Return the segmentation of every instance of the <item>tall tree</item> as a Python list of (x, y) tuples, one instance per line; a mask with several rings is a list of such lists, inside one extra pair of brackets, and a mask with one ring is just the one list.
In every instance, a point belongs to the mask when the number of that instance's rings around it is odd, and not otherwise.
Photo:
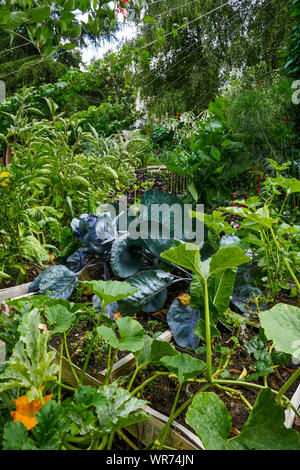
[[(78, 67), (81, 61), (80, 49), (86, 47), (91, 41), (98, 45), (103, 38), (110, 37), (118, 27), (118, 12), (111, 5), (110, 0), (95, 1), (89, 0), (32, 0), (34, 1), (20, 0), (13, 2), (9, 0), (0, 0), (0, 79), (5, 80), (8, 95), (27, 84), (37, 85), (55, 81), (66, 72), (67, 67), (73, 66)], [(128, 15), (127, 9), (132, 20), (135, 14), (135, 8), (140, 0), (130, 0), (130, 5), (122, 0), (120, 6), (123, 16)]]
[(70, 66), (77, 67), (81, 64), (81, 53), (78, 51), (60, 51), (57, 55), (57, 60), (55, 57), (42, 60), (36, 48), (26, 37), (22, 38), (16, 35), (11, 39), (8, 34), (4, 32), (0, 33), (0, 78), (5, 82), (6, 88), (6, 95), (9, 96), (15, 93), (16, 91), (24, 86), (29, 86), (33, 85), (38, 86), (42, 84), (56, 82), (60, 77), (64, 75)]
[(136, 79), (143, 97), (151, 97), (152, 108), (157, 112), (195, 110), (199, 112), (207, 107), (209, 102), (215, 95), (220, 85), (224, 82), (226, 75), (234, 69), (242, 70), (248, 66), (252, 66), (261, 61), (265, 61), (267, 70), (272, 71), (280, 65), (280, 47), (286, 44), (291, 25), (291, 18), (288, 11), (292, 1), (280, 0), (241, 0), (237, 1), (213, 0), (162, 0), (158, 2), (148, 2), (144, 21), (140, 26), (139, 42), (144, 37), (143, 48), (148, 51), (151, 60), (141, 65)]

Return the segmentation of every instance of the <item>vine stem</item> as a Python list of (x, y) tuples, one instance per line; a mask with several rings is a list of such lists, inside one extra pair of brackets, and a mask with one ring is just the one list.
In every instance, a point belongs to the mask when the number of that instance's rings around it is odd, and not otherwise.
[(57, 382), (58, 385), (62, 387), (67, 389), (68, 390), (75, 391), (78, 389), (73, 387), (72, 387), (65, 384), (61, 382)]
[(80, 384), (82, 384), (84, 379), (85, 374), (87, 369), (88, 364), (92, 353), (96, 338), (96, 331), (95, 331), (98, 327), (99, 326), (102, 319), (105, 306), (104, 302), (101, 302), (101, 306), (102, 305), (98, 320), (95, 328), (93, 337), (90, 343), (89, 347), (84, 364), (80, 378), (79, 383)]
[(288, 389), (296, 380), (300, 375), (300, 366), (291, 376), (286, 383), (282, 386), (277, 395), (277, 402), (280, 404), (282, 404), (282, 398), (284, 394)]
[(132, 376), (129, 384), (127, 388), (127, 391), (130, 391), (132, 386), (139, 371), (139, 368), (137, 367), (134, 372)]
[[(79, 386), (80, 382), (80, 381), (74, 368), (71, 360), (68, 348), (66, 336), (66, 335), (65, 331), (63, 334), (63, 338), (66, 352), (67, 357), (71, 370), (76, 381)], [(60, 381), (62, 380), (60, 379), (59, 379)]]
[(179, 383), (179, 384), (175, 398), (169, 417), (169, 418), (160, 435), (155, 441), (159, 441), (159, 445), (158, 450), (162, 450), (165, 441), (170, 427), (174, 419), (174, 416), (177, 404), (182, 387), (183, 383)]
[(288, 197), (288, 193), (286, 193), (285, 196), (282, 206), (279, 213), (279, 215), (280, 217), (282, 213)]
[(219, 389), (227, 391), (240, 398), (250, 411), (254, 408), (252, 406), (240, 391), (229, 387), (218, 385), (216, 385)]
[(62, 364), (63, 348), (63, 344), (62, 340), (60, 345), (59, 360), (59, 368), (58, 379), (59, 383), (58, 387), (58, 404), (61, 404), (61, 386), (62, 370)]
[(106, 434), (102, 439), (101, 443), (100, 444), (97, 448), (97, 450), (103, 450), (105, 447), (108, 441), (108, 437)]
[(131, 392), (131, 395), (135, 395), (137, 393), (142, 389), (149, 383), (154, 380), (158, 377), (162, 375), (169, 375), (169, 372), (157, 372), (156, 374), (152, 376), (137, 387)]
[(209, 299), (208, 288), (207, 279), (203, 279), (204, 284), (205, 300), (205, 321), (206, 343), (206, 349), (207, 347), (206, 357), (207, 373), (208, 381), (211, 382), (213, 381), (212, 374), (212, 359), (211, 338), (210, 320), (209, 303)]
[(283, 251), (277, 240), (272, 227), (270, 229), (273, 239), (278, 250), (282, 255), (283, 260), (287, 268), (297, 287), (298, 292), (300, 293), (300, 284), (291, 267), (288, 261), (285, 256), (284, 257)]
[(264, 230), (261, 230), (261, 239), (264, 246), (265, 255), (266, 255), (267, 268), (269, 283), (270, 283), (272, 296), (274, 295), (274, 284), (273, 279), (271, 274), (270, 265), (270, 261), (268, 248), (267, 243), (267, 237)]
[(113, 346), (109, 345), (108, 357), (107, 364), (107, 372), (104, 380), (104, 384), (106, 384), (106, 382), (108, 379), (108, 375), (110, 368), (111, 359), (112, 347)]
[(115, 361), (117, 355), (118, 349), (115, 349), (114, 351), (112, 360), (110, 362), (110, 367), (107, 368), (107, 370), (106, 375), (104, 380), (103, 385), (106, 385), (109, 380), (111, 374)]
[[(250, 382), (245, 382), (240, 380), (220, 379), (216, 379), (218, 380), (214, 380), (213, 385), (228, 384), (235, 385), (239, 385), (243, 387), (250, 387), (257, 388), (260, 390), (266, 389), (266, 387), (261, 385)], [(285, 395), (282, 395), (282, 397), (293, 410), (299, 419), (300, 419), (300, 414), (298, 411), (291, 402)], [(203, 381), (198, 379), (192, 379), (187, 381), (191, 382), (202, 383), (203, 383)], [(277, 396), (280, 392), (270, 388), (271, 392)], [(209, 387), (213, 384), (208, 384)]]
[(106, 450), (111, 450), (111, 448), (112, 446), (115, 433), (115, 431), (112, 431), (109, 436), (108, 441), (107, 447)]

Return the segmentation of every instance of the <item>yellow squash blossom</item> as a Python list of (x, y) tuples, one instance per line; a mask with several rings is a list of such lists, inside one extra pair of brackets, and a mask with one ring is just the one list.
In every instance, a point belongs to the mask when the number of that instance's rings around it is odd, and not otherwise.
[[(28, 431), (34, 427), (38, 424), (35, 417), (36, 414), (42, 406), (41, 401), (34, 400), (29, 403), (27, 395), (24, 395), (13, 401), (16, 403), (16, 411), (11, 411), (10, 415), (14, 418), (12, 422), (20, 422), (24, 424)], [(52, 394), (51, 394), (44, 397), (44, 405), (52, 398)]]
[[(0, 186), (8, 186), (9, 176), (10, 178), (10, 173), (6, 171), (5, 171), (1, 173), (0, 174)], [(3, 178), (7, 178), (3, 180), (2, 180)]]
[(122, 316), (120, 312), (118, 310), (114, 315), (114, 321), (118, 321), (116, 320), (123, 317)]
[(189, 306), (190, 304), (190, 299), (191, 299), (189, 294), (182, 293), (177, 297), (179, 301), (180, 301), (182, 305)]

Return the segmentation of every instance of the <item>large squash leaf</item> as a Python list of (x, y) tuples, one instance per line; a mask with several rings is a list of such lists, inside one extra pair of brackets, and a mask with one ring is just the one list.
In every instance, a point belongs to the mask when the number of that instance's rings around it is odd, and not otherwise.
[(155, 365), (159, 365), (161, 357), (168, 356), (177, 355), (178, 353), (175, 348), (174, 348), (167, 342), (151, 338), (147, 335), (145, 335), (143, 348), (139, 350), (134, 353), (136, 360), (138, 368), (145, 366), (149, 364)]
[(112, 329), (104, 325), (99, 326), (96, 332), (114, 348), (123, 351), (127, 351), (134, 352), (139, 350), (143, 348), (145, 339), (143, 328), (139, 322), (129, 317), (119, 318), (116, 322), (118, 328), (119, 334), (119, 340), (116, 335)]
[(176, 374), (181, 384), (190, 378), (198, 376), (202, 374), (206, 368), (206, 364), (201, 360), (195, 358), (188, 354), (182, 353), (183, 354), (174, 355), (170, 357), (166, 356), (160, 360), (161, 364), (165, 366), (168, 370)]
[(186, 414), (186, 421), (195, 431), (205, 446), (207, 450), (300, 450), (300, 435), (294, 430), (285, 428), (284, 423), (285, 416), (283, 408), (277, 404), (272, 394), (271, 390), (266, 388), (261, 391), (252, 410), (248, 419), (241, 432), (237, 437), (228, 439), (231, 427), (231, 417), (223, 401), (214, 392), (201, 392), (195, 396)]
[(200, 254), (199, 247), (196, 245), (188, 243), (182, 243), (162, 253), (161, 257), (174, 264), (182, 267), (187, 269), (193, 272), (200, 272)]
[(224, 271), (228, 269), (237, 267), (249, 261), (250, 261), (250, 257), (246, 255), (242, 249), (238, 247), (233, 246), (229, 246), (220, 249), (211, 257), (210, 266), (210, 270), (209, 274), (210, 276), (217, 273)]
[(100, 301), (105, 307), (113, 302), (117, 302), (126, 297), (134, 294), (138, 291), (134, 286), (124, 281), (123, 282), (117, 281), (110, 281), (95, 280), (91, 281), (86, 281), (81, 283), (89, 288), (100, 300)]
[(264, 330), (266, 337), (274, 342), (275, 348), (276, 350), (290, 354), (297, 359), (300, 360), (300, 308), (286, 304), (281, 303), (277, 304), (269, 310), (259, 313), (261, 325)]

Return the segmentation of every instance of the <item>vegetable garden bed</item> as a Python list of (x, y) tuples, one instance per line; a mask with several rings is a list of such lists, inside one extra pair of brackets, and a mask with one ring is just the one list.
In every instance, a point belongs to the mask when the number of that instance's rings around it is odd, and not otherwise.
[[(290, 401), (298, 383), (300, 370), (289, 361), (300, 358), (297, 347), (300, 313), (298, 306), (270, 302), (257, 287), (250, 284), (258, 275), (258, 269), (252, 262), (252, 252), (235, 236), (223, 234), (217, 249), (206, 241), (201, 249), (196, 244), (177, 239), (174, 232), (170, 238), (148, 238), (136, 241), (129, 232), (119, 236), (117, 232), (118, 216), (114, 220), (109, 212), (97, 216), (90, 213), (72, 221), (72, 229), (82, 246), (61, 265), (52, 266), (38, 275), (30, 285), (27, 296), (5, 302), (21, 313), (18, 329), (8, 328), (7, 336), (18, 341), (11, 350), (8, 365), (1, 377), (3, 390), (10, 389), (12, 385), (28, 383), (28, 379), (14, 372), (16, 365), (24, 372), (30, 362), (22, 362), (33, 339), (41, 346), (45, 356), (42, 364), (48, 365), (43, 375), (32, 375), (37, 382), (31, 390), (42, 390), (44, 382), (55, 382), (58, 403), (71, 424), (69, 438), (63, 438), (63, 446), (73, 445), (112, 449), (115, 433), (121, 438), (124, 430), (133, 425), (137, 436), (146, 432), (148, 420), (145, 410), (149, 402), (162, 411), (167, 410), (166, 423), (161, 428), (146, 447), (159, 449), (168, 448), (168, 437), (174, 421), (179, 420), (198, 436), (195, 442), (207, 449), (295, 449), (300, 447), (300, 438), (296, 431), (286, 429), (284, 411), (291, 409), (297, 414), (297, 407)], [(141, 323), (142, 315), (159, 315), (173, 335), (174, 345), (147, 334), (147, 320)], [(171, 204), (179, 201), (175, 196), (150, 190), (141, 198), (147, 210), (159, 200)], [(87, 433), (83, 409), (77, 415), (77, 407), (82, 405), (87, 400), (86, 410), (95, 427), (92, 434)], [(113, 406), (116, 414), (112, 423), (106, 414), (105, 425), (101, 424), (105, 406), (108, 411)], [(166, 224), (163, 212), (157, 221), (146, 211), (146, 223)], [(77, 363), (78, 344), (84, 339), (83, 359)], [(100, 354), (100, 370), (93, 369), (100, 346)], [(266, 218), (258, 214), (254, 220), (266, 225)], [(45, 351), (49, 339), (56, 350)], [(172, 339), (168, 331), (162, 339)], [(123, 416), (123, 407), (131, 410)], [(150, 393), (160, 386), (160, 393)], [(286, 266), (293, 273), (289, 263), (285, 258)], [(65, 374), (71, 386), (63, 381)], [(261, 425), (260, 434), (253, 431)], [(97, 394), (92, 390), (97, 382)], [(99, 407), (98, 399), (106, 405)], [(24, 348), (24, 355), (17, 352)], [(101, 362), (103, 354), (107, 362)]]
[[(169, 418), (147, 406), (144, 410), (153, 417), (150, 420), (131, 426), (126, 430), (141, 444), (148, 446), (155, 438), (163, 428)], [(153, 388), (146, 387), (142, 389), (143, 397), (152, 402), (159, 410), (171, 412), (171, 404), (174, 400), (176, 393), (176, 380), (163, 375), (159, 379), (157, 387), (162, 387), (158, 395), (154, 394), (156, 383), (153, 382)], [(249, 411), (243, 402), (239, 400), (239, 391), (235, 396), (234, 389), (227, 391), (225, 386), (218, 394), (226, 404), (233, 416), (231, 431), (231, 437), (238, 436), (248, 417)], [(173, 448), (196, 450), (202, 449), (203, 445), (191, 430), (188, 429), (180, 423), (186, 423), (179, 414), (180, 424), (175, 422), (169, 431), (165, 444)], [(111, 373), (112, 380), (129, 375), (134, 367), (135, 359), (134, 355), (130, 354), (115, 363), (114, 367)], [(72, 369), (79, 375), (82, 370), (72, 363), (72, 368), (67, 358), (62, 358), (62, 376), (71, 385), (76, 386)], [(85, 372), (83, 383), (95, 387), (99, 387), (105, 378), (107, 370), (103, 370), (96, 378)], [(187, 384), (186, 391), (182, 395), (179, 405), (183, 405), (186, 400), (192, 395), (196, 395), (201, 388), (195, 384)], [(239, 374), (240, 370), (233, 369), (233, 366), (239, 367), (243, 367), (243, 372), (251, 367), (248, 360), (239, 354), (234, 363), (231, 367), (230, 371)], [(258, 393), (250, 389), (243, 395), (247, 402), (253, 405)], [(290, 410), (286, 410), (286, 426), (292, 427), (296, 415)], [(289, 392), (289, 396), (296, 409), (299, 404), (299, 386), (296, 392), (291, 398), (292, 388)], [(227, 335), (222, 335), (221, 347), (225, 348), (231, 337), (227, 329)], [(271, 386), (276, 389), (281, 388), (275, 383), (278, 378), (278, 372), (275, 377), (271, 379)], [(167, 332), (158, 339), (171, 341), (171, 332)], [(7, 316), (12, 308), (4, 302), (2, 305)], [(141, 379), (145, 382), (145, 373), (146, 375), (146, 383), (150, 377), (146, 370)], [(286, 381), (291, 374), (286, 373)], [(14, 292), (19, 293), (17, 287)], [(283, 380), (279, 374), (281, 382)], [(138, 381), (135, 385), (139, 385)], [(191, 385), (192, 388), (187, 389)]]
[[(144, 410), (152, 419), (130, 426), (126, 430), (129, 434), (134, 437), (139, 444), (145, 446), (149, 445), (161, 431), (168, 420), (168, 417), (148, 406), (145, 406)], [(166, 445), (179, 449), (190, 450), (204, 450), (203, 445), (196, 435), (177, 422), (173, 422), (166, 439)], [(126, 355), (115, 363), (112, 369), (110, 377), (114, 380), (130, 373), (135, 364), (135, 356), (131, 353)], [(28, 284), (11, 288), (7, 291), (2, 293), (2, 302), (1, 306), (2, 312), (7, 318), (12, 313), (13, 307), (5, 302), (6, 299), (24, 299), (24, 296), (18, 294), (28, 291)], [(73, 372), (75, 371), (79, 377), (82, 371), (77, 365), (69, 362), (67, 358), (62, 356), (62, 376), (69, 385), (73, 386), (77, 385)], [(84, 375), (83, 384), (97, 388), (101, 386), (108, 370), (106, 368), (94, 377), (86, 372)], [(172, 338), (170, 331), (166, 332), (158, 336), (157, 340), (170, 342)], [(59, 363), (59, 358), (57, 353), (57, 349), (50, 345), (50, 349), (54, 351), (56, 355), (56, 362)]]

